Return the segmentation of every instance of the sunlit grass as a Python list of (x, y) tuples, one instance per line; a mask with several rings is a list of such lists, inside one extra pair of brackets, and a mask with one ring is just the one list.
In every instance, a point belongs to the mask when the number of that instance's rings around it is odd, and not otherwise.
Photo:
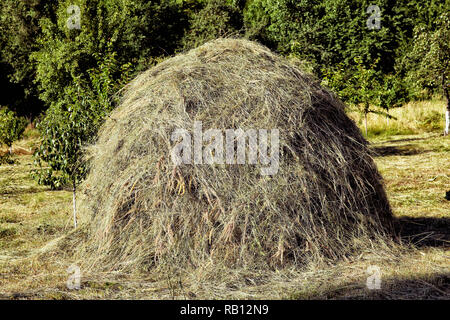
[[(431, 132), (443, 132), (445, 117), (445, 104), (443, 100), (439, 99), (435, 99), (427, 101), (411, 102), (400, 108), (394, 108), (388, 112), (393, 118), (388, 120), (386, 116), (372, 113), (368, 113), (368, 138), (379, 137), (384, 137), (396, 135), (402, 135), (417, 134)], [(364, 116), (356, 111), (347, 112), (351, 118), (354, 119), (364, 133)]]
[[(230, 287), (229, 283), (242, 283), (242, 279), (233, 279), (237, 275), (228, 274), (229, 284), (217, 282), (189, 284), (190, 279), (183, 279), (183, 288), (169, 289), (167, 281), (146, 281), (139, 279), (110, 280), (107, 275), (98, 275), (95, 279), (83, 277), (83, 288), (78, 291), (68, 290), (66, 286), (68, 261), (63, 253), (46, 251), (44, 256), (36, 255), (41, 249), (72, 230), (71, 203), (71, 192), (62, 190), (53, 191), (44, 186), (40, 186), (30, 177), (29, 172), (33, 167), (32, 155), (13, 155), (14, 165), (0, 165), (0, 297), (10, 298), (57, 299), (112, 298), (136, 298), (167, 299), (172, 297), (206, 299), (216, 298), (248, 299), (371, 298), (391, 298), (418, 299), (434, 297), (446, 297), (446, 280), (448, 285), (448, 246), (420, 246), (413, 249), (407, 244), (397, 257), (383, 253), (362, 253), (356, 258), (329, 266), (311, 266), (305, 270), (294, 270), (290, 273), (274, 272), (270, 277), (264, 276), (259, 279), (250, 279), (247, 285), (240, 287)], [(440, 129), (422, 125), (435, 112), (443, 112), (442, 100), (410, 104), (403, 109), (393, 110), (395, 116), (403, 115), (397, 120), (391, 120), (392, 131), (376, 133), (386, 124), (383, 117), (369, 117), (369, 139), (376, 163), (385, 181), (388, 197), (396, 217), (407, 219), (430, 219), (438, 223), (450, 219), (450, 201), (445, 200), (445, 191), (450, 190), (450, 168), (448, 164), (450, 149), (450, 138), (442, 136)], [(367, 268), (370, 264), (379, 266), (382, 272), (382, 291), (371, 291), (366, 288)], [(33, 131), (15, 145), (17, 149), (22, 148), (32, 151), (39, 138)], [(436, 236), (436, 232), (425, 232), (414, 239), (418, 241)], [(414, 132), (408, 135), (398, 135), (399, 132)]]

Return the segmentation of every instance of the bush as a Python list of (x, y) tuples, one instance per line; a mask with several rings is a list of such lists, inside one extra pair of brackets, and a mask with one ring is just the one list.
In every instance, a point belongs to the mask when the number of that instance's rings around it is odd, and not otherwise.
[(2, 108), (0, 111), (0, 143), (4, 144), (9, 147), (11, 153), (11, 149), (13, 142), (21, 138), (24, 132), (27, 125), (27, 120), (21, 117), (17, 117), (15, 113), (11, 111), (6, 108)]
[(436, 111), (432, 111), (431, 113), (427, 114), (424, 118), (420, 120), (419, 125), (420, 128), (423, 129), (427, 131), (437, 131), (442, 130), (442, 124), (443, 118), (441, 113)]
[(206, 4), (200, 11), (193, 13), (190, 19), (190, 27), (188, 32), (183, 39), (183, 43), (184, 49), (191, 49), (199, 46), (210, 40), (226, 36), (239, 34), (243, 26), (243, 20), (239, 9), (234, 5), (229, 4), (225, 1), (221, 0), (209, 0)]

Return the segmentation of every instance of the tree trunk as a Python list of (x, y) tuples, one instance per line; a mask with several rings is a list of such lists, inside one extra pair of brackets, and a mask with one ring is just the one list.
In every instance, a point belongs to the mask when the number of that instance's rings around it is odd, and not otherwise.
[(445, 126), (444, 135), (448, 135), (450, 130), (450, 106), (449, 102), (447, 102), (446, 115), (445, 113), (446, 121)]
[(368, 130), (367, 117), (367, 113), (366, 111), (364, 115), (365, 117), (365, 134), (367, 138), (368, 135)]
[(446, 81), (445, 72), (442, 77), (442, 83), (443, 93), (447, 103), (446, 106), (445, 119), (446, 119), (445, 123), (444, 134), (445, 136), (449, 134), (450, 126), (450, 101), (448, 89), (448, 85)]
[(446, 137), (449, 133), (450, 129), (450, 103), (448, 90), (447, 88), (443, 90), (446, 98), (447, 103), (446, 107), (445, 118), (446, 119), (445, 124), (444, 134)]
[(77, 224), (76, 211), (76, 188), (75, 179), (73, 182), (73, 213), (74, 227), (77, 228)]

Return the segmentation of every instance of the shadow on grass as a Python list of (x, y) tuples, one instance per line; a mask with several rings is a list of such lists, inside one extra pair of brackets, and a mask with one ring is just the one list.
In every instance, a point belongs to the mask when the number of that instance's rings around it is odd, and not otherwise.
[(313, 292), (300, 292), (292, 294), (291, 299), (313, 299), (311, 300), (322, 299), (353, 300), (418, 300), (446, 300), (450, 299), (450, 273), (446, 274), (438, 274), (431, 276), (418, 275), (417, 277), (403, 278), (385, 278), (381, 275), (380, 289), (368, 289), (366, 285), (366, 280), (365, 276), (358, 281), (354, 281), (331, 287), (326, 287), (329, 285), (324, 283), (324, 287), (315, 289)]
[(450, 248), (450, 218), (436, 218), (422, 217), (418, 218), (408, 217), (401, 217), (396, 220), (396, 228), (402, 240), (413, 244), (418, 247), (443, 247)]
[(376, 299), (443, 299), (447, 300), (450, 299), (450, 273), (438, 274), (428, 277), (418, 276), (417, 278), (393, 279), (386, 279), (384, 286), (382, 285), (380, 290), (370, 290), (370, 296)]
[(0, 189), (0, 195), (7, 196), (15, 196), (38, 193), (45, 191), (51, 191), (50, 189), (48, 190), (42, 188), (36, 187), (31, 186), (33, 187), (22, 188), (12, 187), (8, 186)]
[(395, 139), (391, 140), (385, 142), (395, 142), (395, 143), (399, 142), (403, 142), (418, 141), (428, 140), (434, 137), (432, 136), (428, 137), (424, 137), (414, 138)]
[(385, 146), (371, 147), (370, 149), (374, 157), (393, 156), (404, 156), (415, 155), (425, 153), (430, 151), (427, 150), (419, 149), (415, 147), (415, 145), (410, 144), (399, 147), (393, 146)]
[(391, 136), (389, 139), (379, 142), (380, 144), (393, 143), (405, 142), (418, 141), (424, 141), (439, 137), (442, 134), (438, 133), (433, 133), (435, 134), (430, 134), (429, 136), (423, 137), (407, 138), (399, 139), (395, 139), (395, 136)]
[[(366, 300), (381, 299), (410, 299), (433, 300), (439, 299), (450, 300), (450, 269), (449, 272), (430, 275), (418, 274), (410, 277), (392, 278), (384, 278), (381, 273), (381, 289), (369, 290), (366, 285), (367, 275), (336, 285), (325, 282), (320, 286), (307, 290), (299, 290), (286, 298), (293, 299), (340, 299), (347, 300), (362, 299)], [(396, 219), (395, 225), (398, 233), (403, 241), (414, 245), (419, 248), (430, 247), (450, 248), (450, 218), (423, 218), (404, 217)]]

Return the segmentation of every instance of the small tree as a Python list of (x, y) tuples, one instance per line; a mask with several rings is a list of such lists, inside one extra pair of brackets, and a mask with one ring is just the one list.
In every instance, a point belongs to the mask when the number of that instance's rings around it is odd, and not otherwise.
[(389, 125), (389, 119), (393, 117), (389, 114), (389, 110), (393, 108), (400, 107), (407, 102), (409, 97), (409, 93), (407, 88), (404, 82), (398, 75), (391, 74), (383, 77), (379, 87), (377, 89), (377, 96), (375, 100), (376, 105), (386, 112), (382, 111), (378, 113), (385, 115), (387, 121), (387, 125)]
[(12, 145), (14, 141), (19, 140), (22, 136), (27, 124), (27, 120), (21, 117), (17, 117), (14, 112), (11, 111), (6, 108), (0, 108), (0, 142), (6, 145), (9, 149), (9, 154), (12, 154)]
[(368, 134), (367, 117), (368, 113), (379, 113), (377, 110), (370, 109), (370, 105), (375, 103), (378, 93), (377, 87), (378, 89), (380, 87), (378, 74), (375, 68), (376, 62), (368, 68), (364, 66), (360, 58), (358, 57), (354, 59), (356, 65), (352, 68), (346, 68), (341, 65), (338, 69), (331, 71), (322, 70), (325, 75), (324, 83), (337, 93), (342, 100), (356, 107), (360, 113), (364, 115), (365, 131), (366, 137)]
[[(42, 138), (41, 144), (35, 153), (35, 163), (41, 168), (34, 171), (34, 175), (40, 184), (48, 185), (54, 189), (70, 184), (73, 192), (73, 207), (74, 225), (77, 226), (76, 213), (76, 186), (84, 178), (88, 168), (83, 160), (83, 147), (95, 140), (97, 132), (104, 119), (114, 107), (116, 103), (115, 94), (123, 82), (129, 79), (128, 71), (130, 66), (125, 64), (121, 69), (117, 67), (115, 55), (111, 54), (105, 58), (99, 68), (89, 70), (89, 80), (84, 81), (79, 77), (74, 77), (72, 86), (66, 87), (65, 92), (66, 100), (52, 106), (48, 109), (44, 118), (38, 125)], [(114, 81), (112, 75), (119, 71), (122, 75), (121, 81)]]

